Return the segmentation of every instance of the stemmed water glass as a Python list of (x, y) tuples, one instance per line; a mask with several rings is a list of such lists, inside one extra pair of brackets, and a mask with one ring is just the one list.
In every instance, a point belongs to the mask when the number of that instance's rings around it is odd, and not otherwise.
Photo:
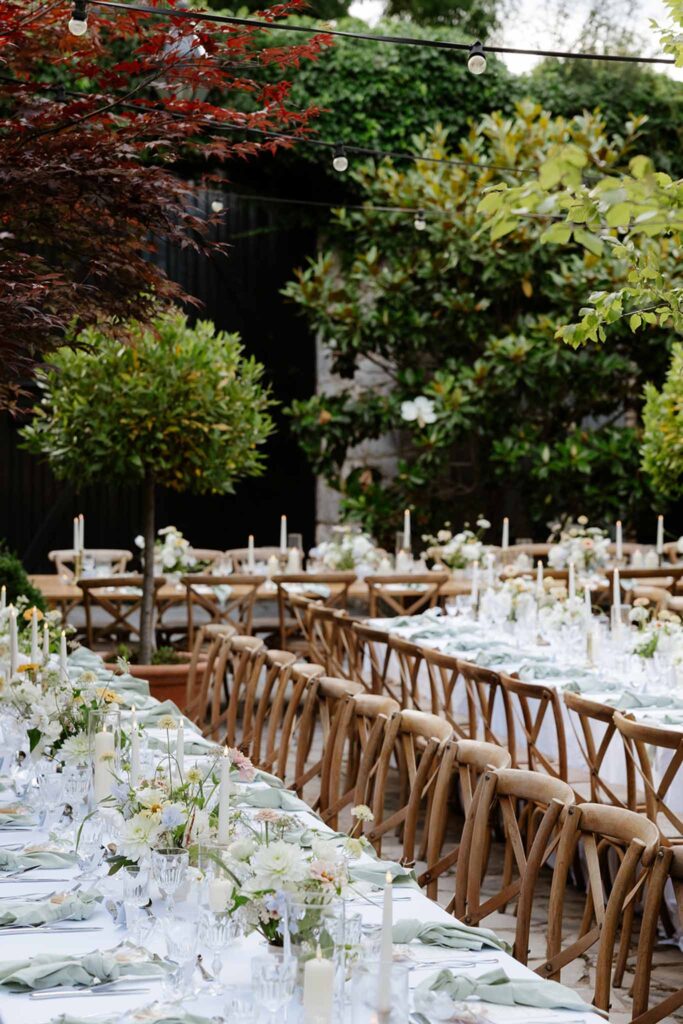
[(76, 851), (78, 863), (82, 871), (77, 880), (88, 880), (96, 878), (103, 854), (103, 843), (105, 832), (105, 822), (101, 814), (96, 812), (90, 816), (85, 818), (77, 829), (77, 842)]
[(251, 962), (251, 973), (256, 1005), (263, 1006), (270, 1015), (272, 1024), (276, 1024), (277, 1017), (290, 1001), (294, 992), (297, 967), (297, 960), (283, 952), (272, 950), (266, 955), (253, 958)]
[(196, 921), (167, 916), (163, 921), (163, 927), (167, 950), (168, 959), (176, 965), (176, 970), (167, 975), (167, 981), (171, 996), (178, 997), (184, 996), (191, 986), (198, 943), (198, 927)]
[(222, 953), (237, 939), (239, 928), (235, 915), (227, 911), (215, 911), (207, 907), (201, 909), (199, 920), (199, 944), (213, 954), (211, 969), (214, 977), (206, 991), (218, 996), (222, 990), (220, 978), (223, 966)]
[(158, 887), (164, 900), (167, 912), (172, 915), (174, 908), (175, 896), (186, 880), (189, 864), (189, 856), (188, 851), (180, 848), (169, 847), (152, 850), (151, 863), (152, 876)]
[(125, 865), (121, 870), (122, 896), (126, 917), (126, 924), (131, 931), (135, 942), (140, 945), (141, 937), (141, 917), (146, 917), (142, 913), (142, 908), (149, 902), (149, 888), (150, 874), (149, 865), (145, 863)]

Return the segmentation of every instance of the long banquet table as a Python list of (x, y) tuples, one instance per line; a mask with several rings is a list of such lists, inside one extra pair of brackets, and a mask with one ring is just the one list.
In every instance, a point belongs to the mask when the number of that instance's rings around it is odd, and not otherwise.
[[(103, 995), (95, 999), (67, 994), (47, 1001), (34, 1001), (26, 994), (11, 994), (0, 987), (0, 1019), (3, 1024), (46, 1024), (62, 1016), (95, 1019), (100, 1016), (119, 1018), (130, 1009), (147, 1005), (160, 997), (160, 982), (145, 982), (149, 992), (144, 995)], [(95, 915), (86, 922), (78, 922), (100, 929), (93, 932), (78, 932), (71, 936), (28, 930), (24, 934), (3, 937), (0, 927), (0, 961), (63, 951), (76, 954), (113, 948), (127, 938), (126, 929), (116, 925), (106, 907), (100, 906)], [(410, 972), (411, 987), (435, 972), (434, 961), (447, 963), (455, 958), (475, 964), (466, 971), (476, 976), (500, 965), (514, 980), (529, 977), (532, 972), (503, 951), (488, 948), (478, 952), (460, 952), (415, 943), (406, 949), (414, 965)], [(602, 1018), (591, 1012), (501, 1006), (487, 1003), (479, 1004), (492, 1024), (540, 1023), (597, 1024)], [(26, 879), (4, 879), (0, 884), (0, 895), (6, 897), (44, 890), (46, 894), (62, 886), (66, 889), (73, 885), (78, 868), (57, 870), (53, 868), (32, 870)], [(425, 922), (449, 922), (452, 918), (414, 886), (394, 887), (394, 921), (413, 917)], [(250, 958), (265, 951), (265, 941), (253, 934), (229, 948), (225, 955), (224, 981), (244, 982), (248, 974)], [(354, 895), (350, 910), (361, 913), (365, 922), (380, 924), (382, 895), (367, 892), (362, 896)], [(192, 1013), (223, 1020), (220, 997), (200, 996), (187, 1001)], [(0, 845), (45, 840), (45, 833), (1, 827)], [(186, 739), (213, 757), (210, 746), (190, 723), (186, 721)], [(147, 949), (163, 955), (166, 949), (158, 928), (146, 942)], [(310, 811), (295, 811), (303, 824), (326, 830), (320, 819)], [(186, 758), (186, 768), (198, 760), (195, 754)], [(78, 664), (79, 651), (70, 657), (71, 664)], [(154, 706), (153, 698), (146, 697), (146, 707)], [(419, 966), (426, 961), (432, 962), (429, 968)], [(191, 903), (182, 912), (191, 913)], [(61, 883), (51, 881), (58, 874)]]

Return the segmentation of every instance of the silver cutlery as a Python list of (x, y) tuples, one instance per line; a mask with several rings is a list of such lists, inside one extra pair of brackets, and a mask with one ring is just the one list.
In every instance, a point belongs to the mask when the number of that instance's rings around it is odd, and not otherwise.
[(31, 997), (41, 995), (62, 994), (66, 995), (79, 994), (86, 992), (106, 992), (119, 985), (139, 987), (141, 982), (162, 981), (162, 974), (152, 975), (125, 975), (107, 982), (96, 982), (89, 986), (53, 986), (35, 991)]
[(96, 989), (91, 989), (73, 990), (65, 992), (31, 992), (29, 999), (38, 1000), (84, 998), (103, 997), (121, 995), (144, 994), (148, 992), (148, 987), (135, 987), (112, 989), (105, 991), (101, 991), (99, 987)]
[(39, 892), (35, 892), (16, 894), (4, 895), (0, 896), (0, 901), (5, 900), (27, 901), (42, 900), (48, 899), (55, 894), (56, 890), (48, 893)]
[(447, 958), (449, 959), (438, 960), (416, 961), (416, 966), (428, 966), (432, 967), (451, 966), (461, 966), (465, 964), (469, 965), (471, 962), (475, 965), (484, 964), (500, 964), (500, 958), (481, 958), (467, 960), (455, 958)]
[(77, 927), (34, 925), (24, 925), (22, 926), (11, 926), (0, 928), (0, 938), (7, 935), (32, 935), (66, 933), (80, 933), (93, 932), (103, 930), (103, 926)]
[[(29, 880), (34, 884), (46, 884), (63, 883), (69, 881), (68, 879), (53, 877), (46, 877), (44, 878), (33, 878)], [(11, 876), (7, 876), (0, 878), (0, 884), (21, 884), (22, 880), (22, 876), (25, 872), (19, 873), (14, 872)], [(28, 870), (35, 870), (34, 867)]]

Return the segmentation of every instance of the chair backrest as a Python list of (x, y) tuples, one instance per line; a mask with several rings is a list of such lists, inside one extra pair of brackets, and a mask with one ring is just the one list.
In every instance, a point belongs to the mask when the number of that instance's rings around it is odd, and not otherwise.
[(211, 692), (216, 663), (219, 658), (224, 663), (227, 655), (229, 634), (210, 633), (206, 627), (202, 627), (196, 633), (188, 674), (186, 690), (185, 714), (203, 731), (209, 721), (209, 696)]
[[(84, 550), (84, 557), (93, 560), (96, 566), (108, 566), (111, 575), (125, 573), (127, 565), (133, 558), (133, 553), (126, 549), (95, 549), (89, 548)], [(76, 556), (75, 549), (57, 549), (48, 552), (48, 559), (54, 563), (56, 573), (70, 581), (74, 578), (73, 566)]]
[(517, 764), (515, 728), (509, 694), (503, 686), (499, 674), (491, 670), (459, 659), (460, 672), (465, 682), (470, 720), (474, 719), (477, 723), (477, 734), (471, 738), (477, 738), (481, 735), (486, 742), (491, 742), (507, 748), (510, 753), (513, 765)]
[(322, 819), (334, 829), (338, 829), (339, 814), (354, 801), (358, 780), (367, 778), (374, 771), (384, 738), (385, 727), (392, 714), (400, 710), (399, 705), (389, 697), (362, 693), (340, 702), (331, 737), (323, 753), (320, 795), (320, 812)]
[(683, 846), (673, 847), (662, 847), (657, 852), (656, 860), (649, 879), (641, 920), (632, 993), (632, 1024), (656, 1024), (660, 1021), (673, 1019), (673, 1013), (683, 1005), (683, 984), (676, 990), (668, 993), (655, 1006), (650, 1006), (650, 986), (655, 948), (658, 938), (658, 927), (665, 904), (665, 888), (671, 883), (678, 900), (679, 914), (683, 917)]
[[(78, 584), (82, 592), (86, 624), (86, 634), (88, 646), (92, 648), (102, 639), (113, 640), (118, 639), (127, 640), (140, 636), (140, 616), (143, 597), (142, 593), (143, 579), (141, 575), (127, 575), (78, 580)], [(162, 576), (153, 580), (155, 610), (156, 612), (156, 595), (165, 582)], [(97, 609), (99, 621), (95, 622), (94, 610)]]
[(509, 696), (512, 713), (524, 736), (528, 768), (568, 781), (567, 749), (562, 702), (558, 689), (531, 682), (524, 682), (518, 678), (500, 673), (502, 686)]
[[(281, 649), (286, 649), (290, 640), (299, 631), (299, 623), (291, 608), (290, 596), (296, 594), (302, 595), (318, 601), (328, 607), (346, 608), (349, 589), (356, 579), (355, 572), (330, 572), (313, 574), (301, 573), (275, 575), (272, 579), (277, 588), (280, 643)], [(289, 623), (294, 616), (293, 626)], [(321, 587), (326, 589), (321, 593)]]
[[(568, 721), (573, 730), (588, 770), (590, 786), (590, 803), (601, 803), (633, 810), (637, 809), (636, 773), (632, 760), (628, 757), (613, 720), (614, 708), (566, 690), (562, 696), (568, 712)], [(623, 783), (625, 790), (605, 778), (603, 769), (609, 749), (614, 741), (618, 742), (624, 754), (624, 766)]]
[[(396, 697), (403, 708), (413, 708), (419, 710), (426, 710), (429, 704), (429, 698), (424, 696), (420, 692), (420, 675), (424, 657), (421, 647), (405, 639), (392, 635), (389, 639), (389, 647), (395, 653), (399, 668), (400, 685), (400, 696)], [(423, 690), (427, 688), (427, 680), (424, 679)]]
[(224, 563), (229, 562), (225, 552), (221, 550), (204, 548), (191, 547), (188, 551), (188, 556), (194, 559), (196, 563), (205, 563), (205, 570), (213, 566), (219, 566)]
[[(341, 705), (349, 702), (356, 694), (365, 692), (362, 685), (354, 681), (331, 677), (320, 674), (309, 678), (297, 727), (297, 738), (294, 777), (290, 785), (301, 797), (306, 787), (312, 780), (321, 778), (324, 755), (331, 745), (334, 730), (341, 720), (338, 716), (338, 710)], [(286, 766), (281, 758), (278, 771), (280, 777), (285, 779)], [(316, 810), (320, 804), (319, 788), (314, 800), (309, 801)]]
[(200, 608), (209, 614), (211, 623), (231, 623), (240, 633), (250, 634), (252, 630), (254, 604), (259, 587), (265, 582), (265, 577), (233, 574), (225, 576), (217, 576), (209, 574), (187, 574), (180, 579), (186, 590), (188, 632), (189, 644), (194, 643), (194, 627), (196, 610)]
[[(412, 709), (403, 709), (391, 716), (386, 727), (382, 745), (370, 774), (359, 775), (355, 798), (356, 804), (370, 804), (374, 817), (373, 822), (365, 830), (365, 835), (380, 856), (382, 851), (382, 837), (391, 831), (399, 832), (403, 846), (401, 863), (413, 866), (418, 856), (423, 859), (426, 854), (429, 816), (440, 759), (440, 752), (444, 744), (454, 736), (449, 724), (438, 716)], [(420, 828), (422, 828), (422, 842), (419, 854), (417, 848)], [(396, 786), (389, 785), (392, 772)], [(396, 761), (398, 773), (392, 768)]]
[(304, 695), (309, 681), (323, 674), (323, 666), (301, 662), (292, 662), (284, 656), (291, 653), (270, 651), (266, 657), (266, 673), (256, 711), (251, 749), (252, 762), (261, 768), (277, 774), (281, 771), (286, 774), (297, 717), (303, 710)]
[(465, 819), (469, 814), (480, 777), (488, 770), (510, 767), (510, 756), (507, 750), (494, 744), (468, 739), (450, 739), (444, 744), (440, 760), (439, 770), (435, 785), (429, 820), (429, 831), (426, 855), (426, 868), (418, 877), (419, 884), (426, 887), (427, 895), (432, 899), (438, 899), (438, 878), (456, 864), (460, 849), (460, 843), (455, 841), (444, 851), (448, 828), (453, 823), (453, 816), (449, 813), (454, 779), (457, 783), (457, 793)]
[(381, 607), (396, 615), (412, 615), (436, 605), (442, 588), (450, 580), (450, 574), (446, 572), (430, 572), (419, 574), (390, 574), (366, 576), (365, 581), (368, 591), (369, 617), (379, 616)]
[(513, 563), (521, 555), (526, 555), (535, 560), (547, 558), (551, 545), (548, 543), (521, 543), (509, 546), (504, 552), (501, 552), (501, 557), (504, 563), (509, 564)]
[(389, 643), (389, 632), (379, 629), (362, 621), (355, 621), (352, 628), (357, 641), (357, 663), (365, 688), (376, 695), (386, 693), (394, 699), (400, 701), (401, 692), (400, 675), (395, 653)]
[[(627, 756), (644, 785), (646, 813), (651, 822), (662, 825), (664, 843), (668, 842), (667, 833), (674, 832), (678, 842), (683, 835), (683, 815), (672, 806), (671, 797), (679, 796), (683, 783), (683, 731), (636, 722), (631, 717), (616, 711), (612, 719), (623, 740)], [(667, 750), (673, 752), (658, 782), (655, 776), (651, 756), (651, 748), (658, 750)]]
[[(358, 640), (352, 629), (353, 620), (344, 609), (330, 608), (318, 602), (310, 602), (306, 611), (305, 629), (307, 629), (308, 653), (312, 659), (323, 666), (327, 675), (336, 677), (356, 679), (359, 673), (358, 664)], [(291, 600), (294, 607), (294, 596)]]
[(240, 746), (245, 740), (245, 732), (251, 740), (251, 725), (253, 717), (257, 690), (265, 661), (267, 650), (262, 639), (235, 633), (230, 639), (228, 646), (229, 652), (226, 667), (229, 694), (226, 710), (221, 710), (220, 705), (212, 704), (211, 726), (215, 731), (225, 725), (225, 742), (232, 747)]
[[(562, 780), (536, 772), (511, 768), (502, 768), (487, 772), (481, 776), (465, 822), (456, 871), (454, 908), (456, 916), (469, 924), (476, 924), (517, 899), (517, 924), (515, 944), (515, 957), (526, 964), (532, 907), (539, 873), (559, 844), (561, 818), (575, 799), (571, 787)], [(505, 843), (504, 867), (500, 886), (492, 895), (482, 901), (482, 884), (487, 873), (492, 833), (498, 813), (502, 820)]]
[[(550, 891), (546, 959), (535, 972), (546, 978), (560, 980), (563, 968), (598, 943), (593, 1003), (599, 1010), (609, 1010), (613, 963), (618, 932), (621, 928), (623, 945), (629, 942), (636, 900), (642, 891), (655, 864), (660, 837), (657, 827), (642, 814), (601, 804), (585, 803), (568, 808), (557, 849)], [(583, 917), (577, 937), (563, 946), (565, 895), (579, 842), (586, 862), (587, 889)], [(619, 863), (606, 897), (604, 880), (607, 874), (608, 859), (615, 860)]]
[[(637, 588), (646, 587), (661, 587), (670, 593), (674, 592), (678, 583), (683, 576), (683, 566), (675, 566), (667, 565), (662, 567), (648, 568), (640, 568), (625, 567), (620, 569), (620, 583), (622, 594), (632, 591)], [(614, 570), (610, 570), (606, 574), (608, 579), (609, 593), (613, 594)]]
[[(477, 733), (477, 724), (476, 709), (467, 700), (464, 681), (457, 658), (429, 647), (421, 647), (424, 670), (429, 684), (431, 707), (431, 712), (445, 717), (459, 738), (474, 738)], [(467, 722), (456, 715), (456, 698), (462, 689), (462, 703), (467, 711)]]
[[(232, 561), (235, 573), (249, 573), (249, 547), (228, 549), (223, 553), (225, 558)], [(265, 564), (272, 557), (280, 559), (281, 555), (281, 549), (277, 546), (262, 546), (254, 548), (254, 563)]]

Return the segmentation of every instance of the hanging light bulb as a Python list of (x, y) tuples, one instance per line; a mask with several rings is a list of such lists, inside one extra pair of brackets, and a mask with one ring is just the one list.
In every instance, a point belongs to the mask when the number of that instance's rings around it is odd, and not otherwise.
[(418, 210), (415, 216), (414, 221), (414, 226), (417, 231), (424, 231), (427, 225), (424, 210)]
[(333, 167), (337, 172), (342, 173), (348, 169), (348, 159), (346, 155), (344, 146), (340, 144), (335, 147), (333, 161)]
[(81, 36), (85, 34), (88, 28), (87, 17), (87, 4), (86, 0), (77, 0), (74, 4), (72, 16), (68, 24), (68, 31), (75, 36)]
[(211, 208), (214, 213), (221, 213), (224, 209), (224, 205), (222, 201), (218, 200), (214, 200), (211, 204)]
[(487, 66), (487, 62), (483, 46), (480, 41), (476, 41), (470, 48), (467, 63), (468, 70), (475, 75), (482, 75), (486, 70)]

